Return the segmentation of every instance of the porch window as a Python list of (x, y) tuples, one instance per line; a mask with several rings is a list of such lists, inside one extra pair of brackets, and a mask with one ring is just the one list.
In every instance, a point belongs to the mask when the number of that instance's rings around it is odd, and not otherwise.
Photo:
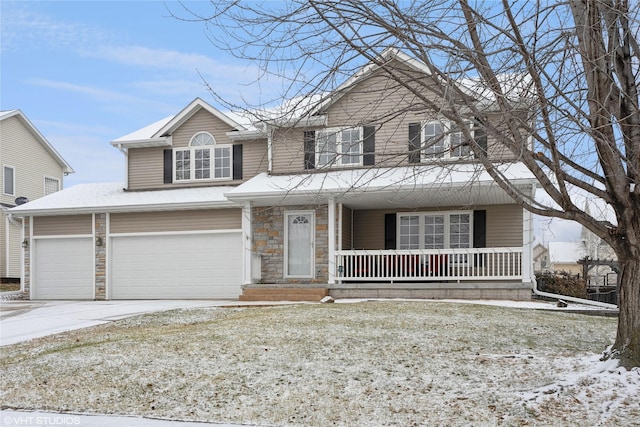
[(200, 132), (192, 137), (188, 148), (174, 150), (174, 181), (178, 182), (183, 181), (194, 181), (218, 179), (231, 179), (232, 167), (232, 145), (217, 145), (213, 136), (206, 132)]
[(472, 212), (464, 212), (422, 213), (398, 214), (398, 249), (436, 249), (459, 248), (472, 248)]
[(362, 127), (342, 129), (328, 129), (317, 131), (315, 135), (316, 139), (315, 144), (317, 166), (322, 167), (334, 165), (341, 166), (354, 166), (362, 165)]

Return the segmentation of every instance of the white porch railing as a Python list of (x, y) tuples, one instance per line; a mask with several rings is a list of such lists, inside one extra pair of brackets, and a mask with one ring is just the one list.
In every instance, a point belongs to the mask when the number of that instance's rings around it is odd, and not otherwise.
[(436, 250), (346, 250), (336, 251), (336, 278), (337, 282), (348, 281), (431, 281), (453, 280), (457, 281), (480, 280), (522, 280), (522, 255), (523, 251), (521, 247), (502, 247), (495, 248), (448, 249)]

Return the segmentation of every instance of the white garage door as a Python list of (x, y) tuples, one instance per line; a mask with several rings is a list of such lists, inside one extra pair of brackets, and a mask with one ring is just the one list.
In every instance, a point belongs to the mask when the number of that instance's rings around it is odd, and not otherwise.
[(226, 232), (225, 233), (205, 234), (132, 236), (114, 236), (111, 240), (111, 250), (110, 299), (175, 299), (236, 298), (241, 294), (242, 252), (241, 232)]
[(94, 299), (94, 252), (92, 238), (68, 238), (34, 239), (34, 246), (34, 271), (32, 295), (32, 299)]

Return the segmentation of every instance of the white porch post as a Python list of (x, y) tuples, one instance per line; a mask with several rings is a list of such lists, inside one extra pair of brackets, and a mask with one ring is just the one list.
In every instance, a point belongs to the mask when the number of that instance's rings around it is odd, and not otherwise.
[(335, 201), (332, 197), (328, 201), (328, 284), (331, 285), (335, 284), (335, 259), (336, 237), (336, 210)]
[(253, 263), (252, 254), (252, 236), (251, 229), (252, 231), (251, 211), (252, 209), (251, 202), (247, 202), (243, 205), (242, 212), (242, 234), (243, 256), (243, 272), (244, 270), (243, 284), (252, 284), (252, 261)]
[(523, 237), (522, 260), (522, 282), (532, 284), (533, 282), (533, 214), (525, 209), (523, 209)]

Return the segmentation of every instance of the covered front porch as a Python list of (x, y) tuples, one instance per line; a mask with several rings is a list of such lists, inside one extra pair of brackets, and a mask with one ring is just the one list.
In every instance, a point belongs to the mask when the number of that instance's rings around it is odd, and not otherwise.
[[(244, 200), (243, 225), (245, 232), (245, 289), (281, 289), (283, 293), (301, 289), (324, 289), (333, 297), (496, 298), (524, 299), (530, 297), (533, 280), (532, 251), (533, 236), (531, 215), (513, 202), (508, 195), (472, 164), (466, 170), (454, 173), (444, 168), (430, 167), (340, 171), (290, 176), (264, 176), (255, 178), (232, 192), (229, 198), (235, 201)], [(311, 268), (306, 279), (286, 275), (292, 258), (299, 258), (299, 252), (291, 250), (293, 243), (286, 237), (290, 229), (302, 215), (315, 228), (307, 244), (313, 245)], [(273, 236), (260, 241), (260, 249), (255, 243), (255, 230), (267, 231), (267, 227), (252, 223), (265, 221), (255, 213), (266, 208), (270, 209), (268, 233)], [(520, 177), (516, 183), (521, 191), (534, 192), (531, 180)]]

